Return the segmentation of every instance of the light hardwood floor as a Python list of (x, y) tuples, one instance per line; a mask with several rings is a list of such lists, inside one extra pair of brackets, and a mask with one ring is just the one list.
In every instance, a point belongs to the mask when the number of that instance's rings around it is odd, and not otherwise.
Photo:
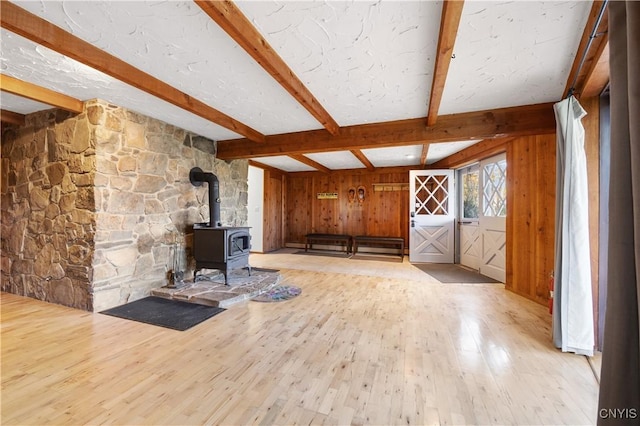
[(297, 299), (275, 303), (243, 302), (185, 332), (181, 332), (53, 305), (5, 293), (1, 294), (2, 371), (1, 424), (370, 424), (595, 424), (598, 386), (586, 358), (557, 351), (550, 342), (550, 316), (545, 308), (507, 291), (499, 284), (441, 284), (409, 264), (295, 255), (290, 251), (251, 256), (251, 265), (281, 269), (284, 282), (304, 289)]

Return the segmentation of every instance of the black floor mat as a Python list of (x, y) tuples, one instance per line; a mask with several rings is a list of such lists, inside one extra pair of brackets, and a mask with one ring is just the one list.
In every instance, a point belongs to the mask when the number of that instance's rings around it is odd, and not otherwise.
[(108, 315), (177, 330), (184, 331), (225, 310), (222, 308), (214, 307), (150, 296), (116, 307), (99, 312)]
[(421, 264), (413, 264), (413, 266), (432, 276), (442, 283), (499, 283), (499, 281), (493, 279), (480, 274), (476, 271), (466, 268), (458, 264), (419, 263)]

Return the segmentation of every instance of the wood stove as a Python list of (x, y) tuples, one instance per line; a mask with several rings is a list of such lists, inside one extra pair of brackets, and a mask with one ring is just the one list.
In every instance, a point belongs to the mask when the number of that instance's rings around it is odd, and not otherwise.
[(190, 170), (189, 179), (194, 186), (200, 186), (204, 182), (208, 182), (210, 219), (209, 223), (194, 223), (194, 241), (193, 252), (196, 263), (194, 275), (195, 281), (198, 271), (204, 268), (221, 270), (225, 279), (225, 284), (228, 284), (228, 273), (234, 269), (246, 267), (250, 275), (252, 270), (249, 264), (250, 240), (249, 227), (226, 227), (221, 225), (220, 216), (219, 182), (215, 174), (203, 172), (198, 166)]
[(196, 268), (195, 275), (200, 270), (204, 268), (209, 269), (217, 269), (221, 271), (225, 278), (225, 285), (228, 281), (228, 273), (234, 269), (246, 267), (251, 275), (251, 267), (249, 264), (250, 240), (249, 227), (211, 227), (206, 223), (199, 223), (194, 225), (194, 255), (196, 262)]

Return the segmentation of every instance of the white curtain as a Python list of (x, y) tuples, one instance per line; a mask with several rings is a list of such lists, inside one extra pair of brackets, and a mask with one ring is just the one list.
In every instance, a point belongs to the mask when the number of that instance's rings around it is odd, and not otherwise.
[(564, 352), (573, 352), (583, 355), (593, 355), (594, 343), (594, 336), (588, 220), (588, 195), (586, 158), (584, 148), (584, 129), (581, 122), (586, 113), (577, 100), (572, 96), (554, 105), (557, 127), (556, 224), (555, 235), (555, 276), (553, 318), (553, 334), (554, 344)]

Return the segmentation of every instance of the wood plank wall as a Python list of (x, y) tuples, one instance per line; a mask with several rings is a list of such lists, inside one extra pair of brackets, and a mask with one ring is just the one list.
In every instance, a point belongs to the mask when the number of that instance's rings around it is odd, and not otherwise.
[(263, 223), (263, 252), (273, 251), (281, 248), (285, 245), (283, 239), (285, 224), (284, 219), (283, 207), (286, 203), (286, 194), (284, 190), (286, 186), (286, 176), (271, 170), (264, 170), (264, 191), (263, 206), (264, 210)]
[(507, 147), (507, 194), (508, 202), (507, 225), (507, 255), (506, 288), (516, 293), (542, 304), (548, 304), (549, 278), (554, 268), (555, 223), (555, 188), (556, 162), (555, 134), (515, 138)]
[[(409, 196), (407, 188), (400, 191), (374, 191), (374, 184), (385, 183), (401, 183), (408, 184), (408, 171), (380, 172), (334, 172), (330, 174), (317, 173), (296, 175), (291, 173), (287, 178), (286, 199), (287, 197), (285, 241), (289, 243), (303, 243), (305, 234), (314, 232), (319, 233), (333, 233), (355, 235), (368, 235), (402, 237), (408, 247)], [(350, 202), (348, 195), (350, 189), (356, 189), (362, 185), (365, 189), (365, 200), (361, 203), (356, 201)], [(317, 193), (338, 193), (338, 199), (317, 199)]]
[[(589, 196), (589, 223), (592, 285), (593, 296), (594, 330), (598, 330), (599, 306), (599, 245), (600, 197), (600, 97), (591, 97), (589, 98), (583, 98), (579, 100), (581, 104), (587, 113), (582, 122), (585, 129), (585, 152), (587, 163), (587, 168)], [(596, 332), (596, 348), (601, 347), (601, 343), (598, 338), (599, 333)]]

